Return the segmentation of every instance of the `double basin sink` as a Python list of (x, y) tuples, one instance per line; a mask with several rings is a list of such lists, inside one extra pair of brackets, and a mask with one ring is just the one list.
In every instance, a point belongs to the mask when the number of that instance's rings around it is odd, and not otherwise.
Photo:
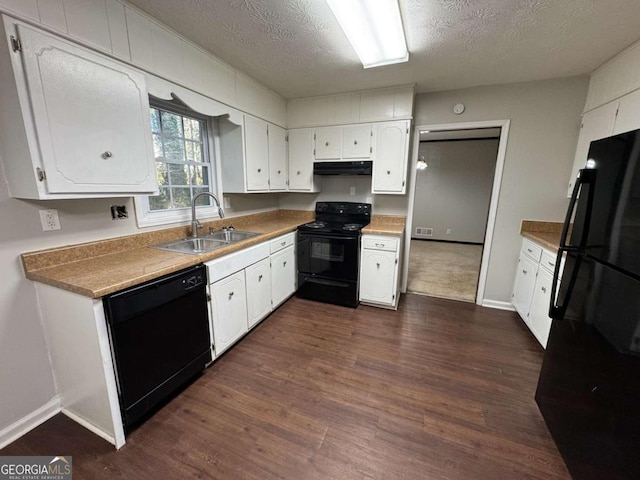
[(151, 247), (180, 253), (193, 254), (199, 254), (206, 253), (231, 244), (235, 243), (260, 235), (260, 233), (248, 232), (232, 230), (226, 230), (213, 233), (200, 237), (190, 238), (153, 245)]

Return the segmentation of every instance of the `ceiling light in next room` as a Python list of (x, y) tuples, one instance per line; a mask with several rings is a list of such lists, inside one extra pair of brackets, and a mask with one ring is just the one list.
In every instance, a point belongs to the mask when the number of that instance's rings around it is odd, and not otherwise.
[(408, 61), (408, 52), (398, 4), (398, 0), (326, 0), (365, 68), (375, 67)]

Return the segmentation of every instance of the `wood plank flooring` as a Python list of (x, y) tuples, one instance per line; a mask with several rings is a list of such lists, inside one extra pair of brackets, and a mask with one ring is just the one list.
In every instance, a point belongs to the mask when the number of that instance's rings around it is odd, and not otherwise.
[(356, 310), (292, 298), (213, 365), (204, 374), (129, 436), (126, 445), (119, 451), (60, 414), (1, 451), (0, 455), (73, 455), (74, 479), (293, 479), (408, 479), (570, 479), (533, 399), (543, 351), (514, 313), (482, 308), (476, 305), (409, 294), (403, 297), (397, 312), (361, 306)]

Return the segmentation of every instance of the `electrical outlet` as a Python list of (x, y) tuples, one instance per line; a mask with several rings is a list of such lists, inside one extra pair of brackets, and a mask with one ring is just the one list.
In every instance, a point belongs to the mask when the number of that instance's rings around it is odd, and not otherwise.
[(49, 210), (39, 210), (42, 228), (43, 231), (48, 231), (57, 230), (61, 229), (59, 217), (57, 209), (51, 209)]
[(446, 234), (448, 235), (452, 234), (452, 230), (449, 228), (447, 229), (446, 230)]
[(115, 220), (120, 220), (128, 218), (128, 213), (125, 205), (113, 205), (110, 207), (112, 219)]
[(356, 188), (355, 186), (351, 186), (350, 189), (350, 196), (355, 196), (356, 192)]
[(231, 203), (230, 198), (226, 197), (224, 197), (224, 202), (223, 200), (224, 206), (224, 208), (231, 208)]

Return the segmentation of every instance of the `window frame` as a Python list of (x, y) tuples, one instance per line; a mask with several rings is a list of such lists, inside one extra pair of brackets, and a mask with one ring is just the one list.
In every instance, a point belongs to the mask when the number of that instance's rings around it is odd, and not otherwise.
[[(160, 99), (150, 96), (149, 107), (149, 116), (152, 109), (158, 109), (182, 116), (187, 117), (203, 122), (203, 140), (202, 145), (204, 156), (207, 160), (209, 175), (209, 191), (214, 194), (222, 201), (222, 197), (217, 193), (222, 191), (218, 177), (219, 165), (214, 131), (217, 125), (212, 118), (192, 110), (185, 106), (173, 102)], [(187, 207), (153, 211), (150, 207), (149, 200), (149, 195), (134, 197), (135, 213), (138, 227), (144, 227), (174, 224), (188, 224), (191, 220), (191, 208)], [(217, 206), (196, 206), (198, 219), (212, 220), (220, 218)], [(157, 172), (157, 161), (154, 156), (154, 164)]]

